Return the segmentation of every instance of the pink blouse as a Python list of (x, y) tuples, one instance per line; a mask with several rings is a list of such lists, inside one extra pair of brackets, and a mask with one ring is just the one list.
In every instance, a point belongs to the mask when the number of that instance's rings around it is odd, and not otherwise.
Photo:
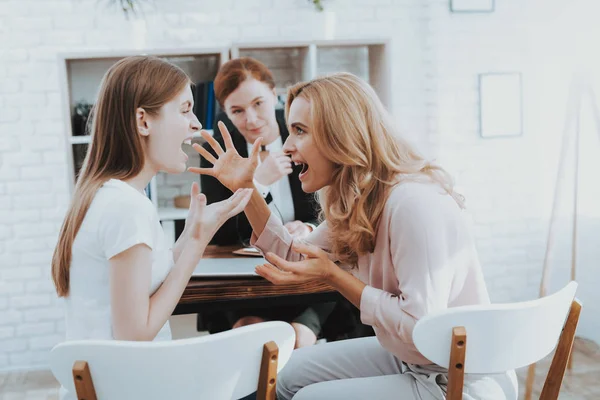
[[(413, 364), (432, 364), (415, 349), (412, 337), (412, 331), (418, 319), (434, 311), (457, 306), (489, 303), (489, 298), (478, 258), (470, 225), (464, 211), (458, 205), (438, 184), (407, 181), (396, 185), (387, 200), (377, 232), (374, 252), (359, 256), (358, 267), (351, 270), (354, 275), (367, 285), (362, 292), (360, 304), (361, 321), (372, 326), (381, 345), (401, 360)], [(292, 238), (279, 220), (272, 213), (261, 236), (252, 238), (253, 244), (265, 253), (269, 251), (289, 260), (301, 260), (304, 256), (291, 250)], [(328, 228), (326, 220), (304, 241), (328, 250)]]

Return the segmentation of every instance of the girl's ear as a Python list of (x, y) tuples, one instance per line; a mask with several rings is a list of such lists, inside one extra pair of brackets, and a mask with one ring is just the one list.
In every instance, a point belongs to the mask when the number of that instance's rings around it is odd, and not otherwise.
[(137, 108), (136, 113), (136, 123), (138, 130), (139, 134), (143, 136), (149, 136), (148, 117), (148, 115), (143, 108)]

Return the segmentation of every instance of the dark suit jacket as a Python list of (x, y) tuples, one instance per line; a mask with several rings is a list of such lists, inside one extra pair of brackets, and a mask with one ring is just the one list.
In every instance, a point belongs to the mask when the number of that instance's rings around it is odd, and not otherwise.
[[(308, 194), (302, 191), (301, 184), (298, 178), (301, 171), (301, 166), (293, 166), (293, 172), (288, 175), (294, 206), (295, 219), (317, 225), (318, 205), (313, 194)], [(214, 236), (210, 244), (225, 245), (239, 244), (243, 241), (248, 241), (251, 236), (252, 229), (244, 213), (242, 212), (225, 223)], [(233, 194), (232, 192), (219, 182), (216, 178), (201, 174), (201, 191), (206, 195), (208, 204), (224, 200)], [(223, 112), (216, 119), (214, 127), (214, 137), (224, 149), (224, 141), (217, 127), (217, 121), (223, 121), (231, 134), (234, 146), (241, 156), (248, 157), (247, 142)], [(289, 135), (285, 121), (283, 110), (276, 110), (276, 117), (283, 143)], [(201, 167), (209, 168), (213, 165), (201, 157)], [(215, 154), (210, 145), (206, 143), (202, 146), (214, 155)]]

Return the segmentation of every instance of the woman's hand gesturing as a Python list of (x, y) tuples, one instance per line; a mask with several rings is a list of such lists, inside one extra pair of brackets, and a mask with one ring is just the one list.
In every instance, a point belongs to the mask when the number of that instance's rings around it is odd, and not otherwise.
[(202, 137), (207, 141), (216, 153), (217, 158), (197, 143), (193, 145), (194, 149), (203, 157), (208, 161), (213, 164), (213, 168), (204, 168), (190, 167), (188, 170), (195, 173), (212, 176), (219, 180), (227, 188), (234, 192), (238, 189), (243, 188), (253, 188), (253, 177), (258, 164), (258, 156), (260, 145), (262, 138), (258, 138), (253, 145), (252, 152), (249, 158), (245, 158), (239, 155), (233, 144), (231, 137), (224, 123), (220, 121), (218, 126), (224, 140), (225, 146), (225, 151), (218, 143), (208, 132), (204, 131), (201, 132)]

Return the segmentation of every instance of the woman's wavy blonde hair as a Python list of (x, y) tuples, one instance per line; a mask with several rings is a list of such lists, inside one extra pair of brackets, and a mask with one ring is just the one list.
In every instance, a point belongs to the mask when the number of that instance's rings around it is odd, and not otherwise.
[(393, 186), (403, 180), (422, 180), (436, 182), (463, 207), (464, 198), (453, 191), (453, 182), (449, 174), (442, 168), (426, 160), (407, 142), (398, 135), (390, 116), (369, 84), (350, 73), (336, 73), (330, 75), (299, 83), (289, 89), (286, 104), (286, 119), (288, 118), (290, 106), (295, 98), (302, 97), (310, 103), (311, 133), (319, 149), (335, 166), (331, 184), (319, 191), (318, 197), (321, 208), (321, 217), (327, 221), (330, 234), (331, 246), (330, 250), (341, 262), (356, 266), (358, 256), (374, 251), (377, 227), (388, 196)]

